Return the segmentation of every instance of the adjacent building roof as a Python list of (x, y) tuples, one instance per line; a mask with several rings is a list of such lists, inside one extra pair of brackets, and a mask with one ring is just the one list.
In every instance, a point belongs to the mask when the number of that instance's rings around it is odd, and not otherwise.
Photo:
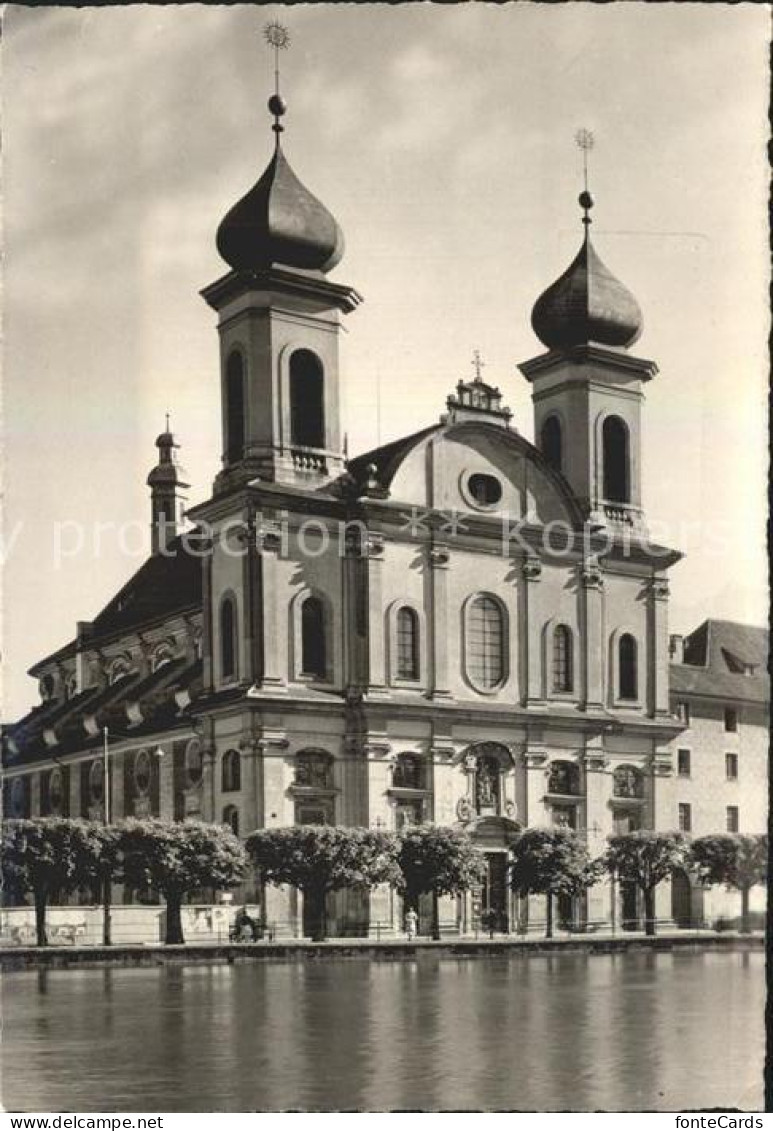
[(730, 621), (708, 619), (684, 640), (684, 657), (682, 663), (672, 663), (670, 671), (672, 692), (726, 700), (765, 704), (769, 702), (769, 635), (766, 629)]

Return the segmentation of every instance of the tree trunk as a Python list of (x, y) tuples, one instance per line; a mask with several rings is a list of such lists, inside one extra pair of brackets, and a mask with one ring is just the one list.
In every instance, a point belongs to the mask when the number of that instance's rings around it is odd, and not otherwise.
[(546, 892), (546, 939), (553, 939), (553, 896), (551, 892)]
[(166, 893), (166, 930), (165, 945), (183, 944), (185, 940), (183, 936), (181, 912), (182, 904), (182, 895), (178, 893)]
[(441, 937), (440, 933), (438, 897), (437, 892), (432, 892), (432, 936), (433, 940), (439, 941)]
[(46, 913), (47, 893), (43, 890), (35, 889), (34, 894), (35, 922), (36, 928), (36, 945), (39, 947), (44, 947), (48, 945), (46, 926)]
[(317, 942), (324, 941), (327, 933), (326, 912), (326, 891), (315, 888), (311, 888), (303, 892), (305, 902), (307, 909), (307, 922), (310, 936), (312, 941)]
[(751, 933), (750, 914), (750, 910), (749, 906), (750, 900), (750, 891), (748, 887), (743, 887), (741, 891), (742, 910), (741, 911), (741, 933), (747, 934)]
[(650, 887), (643, 890), (645, 922), (645, 934), (653, 937), (656, 933), (655, 904), (655, 889)]

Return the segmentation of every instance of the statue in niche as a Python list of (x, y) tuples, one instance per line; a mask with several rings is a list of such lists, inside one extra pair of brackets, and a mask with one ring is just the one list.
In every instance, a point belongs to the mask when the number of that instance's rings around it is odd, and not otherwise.
[(478, 760), (476, 779), (476, 805), (479, 812), (492, 809), (498, 809), (499, 793), (499, 765), (493, 758), (485, 757)]

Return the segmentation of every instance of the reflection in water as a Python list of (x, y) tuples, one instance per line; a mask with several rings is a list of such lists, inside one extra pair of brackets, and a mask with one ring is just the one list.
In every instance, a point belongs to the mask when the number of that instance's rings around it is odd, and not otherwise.
[(763, 1036), (764, 956), (760, 953), (629, 953), (612, 956), (582, 954), (517, 955), (458, 961), (427, 954), (413, 962), (361, 960), (68, 971), (11, 974), (4, 979), (3, 1103), (10, 1111), (233, 1111), (299, 1109), (674, 1110), (699, 1107), (760, 1108)]

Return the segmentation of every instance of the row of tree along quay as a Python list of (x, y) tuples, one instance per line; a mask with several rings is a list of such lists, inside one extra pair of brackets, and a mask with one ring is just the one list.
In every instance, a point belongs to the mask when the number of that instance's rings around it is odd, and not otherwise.
[[(439, 939), (437, 901), (442, 895), (459, 896), (484, 882), (486, 861), (465, 832), (451, 827), (424, 825), (411, 827), (399, 834), (365, 828), (309, 825), (255, 831), (243, 844), (228, 827), (191, 820), (180, 822), (128, 819), (113, 825), (62, 818), (35, 818), (3, 822), (2, 871), (6, 903), (33, 898), (38, 946), (47, 945), (46, 912), (48, 905), (83, 889), (109, 892), (114, 882), (136, 890), (153, 889), (166, 903), (166, 944), (184, 943), (181, 911), (186, 899), (206, 888), (227, 891), (238, 886), (253, 869), (262, 885), (291, 885), (304, 894), (315, 941), (327, 937), (325, 904), (330, 893), (346, 889), (368, 890), (387, 883), (402, 895), (405, 911), (417, 910), (420, 897), (431, 895), (434, 909), (432, 935)], [(553, 937), (553, 902), (560, 896), (578, 897), (606, 877), (635, 884), (642, 895), (646, 934), (656, 934), (655, 889), (678, 868), (690, 871), (704, 885), (723, 885), (740, 891), (742, 899), (741, 931), (750, 931), (749, 890), (767, 879), (767, 837), (724, 833), (690, 840), (681, 833), (642, 831), (608, 837), (607, 851), (592, 860), (583, 837), (566, 828), (526, 828), (511, 845), (508, 876), (511, 889), (520, 896), (543, 895), (546, 901), (546, 936)], [(105, 943), (109, 942), (109, 918), (105, 918)], [(494, 930), (493, 914), (482, 918)]]

